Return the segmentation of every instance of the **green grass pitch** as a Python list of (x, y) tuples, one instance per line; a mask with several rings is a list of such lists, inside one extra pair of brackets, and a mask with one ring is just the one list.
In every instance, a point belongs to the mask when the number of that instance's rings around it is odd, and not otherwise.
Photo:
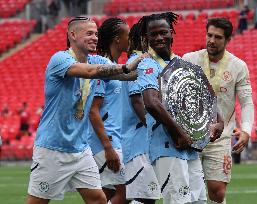
[[(232, 173), (232, 180), (228, 188), (227, 193), (227, 204), (257, 204), (257, 164), (248, 165), (244, 164), (239, 165), (234, 165)], [(30, 171), (29, 166), (0, 166), (0, 204), (20, 204), (25, 203), (29, 174)], [(64, 201), (53, 201), (50, 203), (56, 204), (60, 203), (65, 204), (72, 204), (70, 203), (82, 204), (83, 202), (78, 193), (66, 193)], [(160, 204), (163, 202), (159, 201), (156, 203)]]

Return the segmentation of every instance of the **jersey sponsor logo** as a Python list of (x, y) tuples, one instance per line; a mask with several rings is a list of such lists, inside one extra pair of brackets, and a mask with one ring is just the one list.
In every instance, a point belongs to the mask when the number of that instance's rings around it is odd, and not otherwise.
[(230, 155), (224, 155), (223, 170), (224, 173), (227, 174), (229, 173), (232, 167), (232, 160)]
[(118, 94), (119, 93), (121, 92), (121, 87), (118, 87), (114, 89), (114, 93)]
[(231, 81), (232, 77), (232, 75), (229, 71), (225, 71), (223, 74), (223, 80), (229, 82), (227, 81)]
[(153, 68), (149, 68), (145, 70), (145, 74), (152, 74), (153, 72)]
[(40, 182), (39, 185), (39, 190), (42, 192), (47, 192), (49, 189), (49, 184), (46, 182)]
[(227, 88), (223, 87), (220, 87), (220, 92), (227, 92)]
[(180, 196), (185, 197), (190, 194), (190, 187), (188, 186), (182, 186), (181, 188), (180, 186), (179, 192)]

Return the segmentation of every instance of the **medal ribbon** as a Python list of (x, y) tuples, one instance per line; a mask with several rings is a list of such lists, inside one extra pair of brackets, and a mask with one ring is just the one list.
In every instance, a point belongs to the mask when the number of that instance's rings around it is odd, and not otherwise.
[(142, 51), (137, 50), (133, 50), (132, 53), (134, 53), (138, 55), (141, 55), (142, 53)]
[[(84, 79), (80, 78), (80, 89), (82, 94), (81, 98), (82, 102), (82, 110), (84, 110), (84, 106), (86, 101), (89, 94), (90, 86), (90, 79)], [(73, 57), (78, 61), (76, 56), (74, 52), (70, 47), (69, 50), (69, 54)]]
[[(162, 68), (165, 68), (168, 64), (154, 51), (149, 45), (148, 52), (150, 55), (151, 53), (152, 58), (159, 63)], [(170, 61), (171, 60), (175, 57), (175, 55), (173, 52), (170, 57)]]
[(203, 63), (203, 70), (213, 88), (216, 94), (217, 95), (220, 90), (220, 82), (223, 76), (224, 71), (227, 66), (228, 60), (227, 62), (228, 54), (226, 50), (225, 51), (223, 57), (219, 62), (220, 62), (220, 64), (217, 68), (214, 76), (212, 78), (211, 76), (211, 72), (210, 63), (207, 51), (207, 49), (205, 54), (204, 52)]

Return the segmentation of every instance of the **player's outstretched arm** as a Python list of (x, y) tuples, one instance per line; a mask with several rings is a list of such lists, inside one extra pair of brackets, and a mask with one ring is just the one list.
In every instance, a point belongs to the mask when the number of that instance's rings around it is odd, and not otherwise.
[(136, 72), (131, 72), (135, 70), (136, 70), (137, 67), (139, 63), (143, 58), (148, 56), (148, 54), (144, 54), (137, 58), (131, 63), (127, 65), (117, 64), (118, 65), (102, 64), (104, 65), (96, 64), (76, 63), (72, 65), (69, 69), (66, 74), (69, 76), (92, 79), (102, 79), (104, 78), (120, 80), (132, 80), (136, 79)]

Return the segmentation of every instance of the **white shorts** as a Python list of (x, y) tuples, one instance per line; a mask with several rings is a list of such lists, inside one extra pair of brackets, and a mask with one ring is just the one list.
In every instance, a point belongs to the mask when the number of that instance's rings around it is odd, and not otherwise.
[(190, 202), (191, 202), (191, 196), (189, 184), (189, 178), (188, 165), (187, 160), (184, 160), (172, 157), (162, 157), (155, 161), (155, 162), (153, 166), (157, 176), (161, 189), (161, 190), (163, 197), (163, 204), (184, 204)]
[(229, 184), (231, 177), (232, 159), (231, 155), (231, 151), (230, 147), (226, 148), (222, 147), (216, 147), (216, 149), (214, 145), (214, 147), (210, 147), (203, 150), (204, 151), (200, 154), (201, 156), (202, 163), (204, 174), (205, 180), (210, 180), (221, 181)]
[(160, 188), (156, 175), (148, 157), (148, 155), (144, 154), (136, 157), (132, 160), (125, 164), (125, 168), (126, 190), (126, 197), (128, 200), (132, 200), (136, 198), (147, 199), (151, 199), (155, 200), (160, 199), (161, 195)]
[(28, 194), (40, 198), (47, 199), (62, 200), (65, 192), (71, 189), (83, 188), (92, 189), (101, 189), (101, 183), (98, 168), (93, 158), (91, 150), (88, 147), (84, 152), (78, 153), (66, 153), (55, 151), (40, 147), (36, 146), (33, 149), (33, 162), (31, 166), (31, 171), (29, 185), (28, 190)]
[(189, 160), (188, 163), (189, 179), (189, 183), (191, 194), (191, 202), (199, 201), (199, 200), (203, 201), (207, 201), (206, 190), (205, 184), (204, 181), (204, 176), (202, 166), (200, 159), (199, 157), (198, 159), (194, 160)]
[(108, 188), (115, 189), (114, 186), (116, 185), (125, 184), (125, 167), (123, 162), (122, 151), (119, 149), (115, 149), (115, 150), (118, 155), (120, 159), (121, 166), (119, 171), (116, 173), (115, 173), (107, 167), (105, 155), (105, 151), (102, 151), (94, 155), (94, 158), (97, 164), (99, 169), (102, 186)]

